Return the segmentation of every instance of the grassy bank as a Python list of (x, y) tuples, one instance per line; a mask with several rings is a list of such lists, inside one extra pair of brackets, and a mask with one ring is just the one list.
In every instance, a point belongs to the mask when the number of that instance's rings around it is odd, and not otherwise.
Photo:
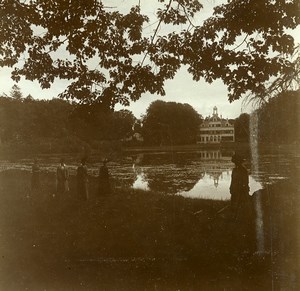
[[(295, 209), (297, 197), (291, 193), (284, 195), (277, 194), (276, 188), (272, 189), (272, 220), (266, 219), (265, 239), (270, 242), (269, 235), (273, 238), (272, 246), (265, 242), (264, 254), (255, 254), (256, 238), (253, 221), (236, 222), (231, 219), (229, 208), (220, 211), (230, 204), (226, 201), (220, 201), (193, 199), (128, 189), (117, 189), (110, 196), (97, 197), (97, 183), (93, 178), (90, 182), (90, 201), (79, 201), (75, 199), (74, 177), (71, 177), (71, 188), (68, 196), (60, 197), (52, 196), (55, 191), (55, 178), (53, 174), (41, 174), (42, 189), (35, 193), (29, 191), (30, 173), (22, 171), (9, 171), (0, 173), (1, 257), (1, 271), (0, 290), (207, 290), (271, 290), (272, 286), (296, 286), (295, 267), (297, 237), (292, 219), (297, 221)], [(269, 192), (261, 193), (264, 212), (270, 218), (270, 205)], [(277, 186), (281, 193), (284, 186)], [(283, 212), (278, 205), (284, 206)]]

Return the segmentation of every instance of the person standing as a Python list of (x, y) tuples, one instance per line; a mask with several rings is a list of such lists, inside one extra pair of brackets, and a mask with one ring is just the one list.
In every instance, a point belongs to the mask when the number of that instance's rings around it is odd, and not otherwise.
[(107, 166), (107, 164), (108, 160), (106, 159), (103, 160), (103, 165), (100, 167), (99, 171), (99, 175), (98, 179), (99, 185), (98, 187), (99, 191), (99, 197), (110, 194), (111, 190), (109, 178), (109, 172)]
[(31, 186), (31, 190), (34, 191), (38, 190), (40, 187), (40, 168), (37, 159), (34, 159), (34, 164), (32, 165), (32, 169)]
[(249, 178), (247, 170), (243, 165), (243, 159), (238, 154), (234, 154), (231, 161), (235, 164), (235, 168), (232, 171), (230, 190), (231, 198), (231, 206), (234, 219), (237, 219), (240, 214), (245, 213), (244, 211), (249, 207), (250, 198), (249, 193), (250, 188), (249, 187)]
[(57, 176), (56, 174), (57, 182), (57, 194), (63, 194), (68, 192), (69, 190), (69, 182), (68, 184), (69, 176), (69, 172), (67, 167), (66, 167), (64, 159), (63, 158), (60, 160), (60, 164), (57, 168)]
[(77, 169), (77, 194), (79, 199), (83, 200), (87, 200), (88, 198), (88, 176), (86, 163), (86, 159), (84, 158), (83, 158), (80, 165)]

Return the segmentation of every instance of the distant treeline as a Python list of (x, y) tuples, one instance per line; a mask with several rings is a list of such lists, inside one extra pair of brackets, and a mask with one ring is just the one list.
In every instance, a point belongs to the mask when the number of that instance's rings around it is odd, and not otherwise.
[[(35, 100), (30, 95), (24, 98), (19, 88), (15, 85), (9, 96), (0, 96), (0, 154), (19, 152), (23, 154), (88, 152), (92, 150), (119, 150), (123, 144), (130, 145), (152, 145), (156, 146), (165, 145), (195, 144), (202, 117), (193, 107), (188, 104), (162, 101), (158, 100), (151, 103), (142, 119), (137, 120), (130, 110), (112, 111), (97, 103), (80, 105), (59, 99), (45, 100)], [(283, 93), (272, 99), (253, 113), (257, 121), (257, 137), (259, 142), (290, 143), (299, 142), (299, 91)], [(244, 113), (233, 121), (235, 126), (235, 138), (237, 142), (249, 142), (251, 115)]]
[(36, 100), (30, 97), (23, 98), (8, 96), (1, 96), (0, 101), (0, 154), (8, 152), (33, 153), (56, 153), (89, 152), (93, 150), (118, 150), (123, 145), (150, 145), (191, 144), (196, 143), (197, 132), (202, 118), (190, 105), (172, 102), (156, 101), (150, 104), (146, 114), (141, 120), (137, 120), (130, 110), (113, 111), (103, 108), (101, 104), (75, 104), (60, 99), (44, 100)]
[(132, 135), (134, 125), (136, 120), (133, 114), (127, 110), (113, 111), (101, 109), (98, 104), (88, 105), (77, 105), (60, 99), (44, 100), (35, 100), (29, 97), (23, 98), (18, 98), (3, 96), (0, 99), (0, 154), (21, 152), (22, 154), (78, 152), (88, 152), (94, 149), (117, 147), (119, 146), (119, 141)]

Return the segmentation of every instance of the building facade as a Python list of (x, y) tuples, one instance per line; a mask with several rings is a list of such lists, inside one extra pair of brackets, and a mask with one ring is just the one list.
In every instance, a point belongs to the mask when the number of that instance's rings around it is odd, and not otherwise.
[(212, 116), (207, 117), (202, 121), (204, 122), (200, 125), (199, 134), (197, 139), (197, 143), (202, 144), (217, 144), (223, 142), (235, 142), (234, 129), (234, 125), (230, 123), (227, 119), (222, 118), (222, 114), (219, 118), (217, 107), (216, 106), (213, 108), (213, 112)]

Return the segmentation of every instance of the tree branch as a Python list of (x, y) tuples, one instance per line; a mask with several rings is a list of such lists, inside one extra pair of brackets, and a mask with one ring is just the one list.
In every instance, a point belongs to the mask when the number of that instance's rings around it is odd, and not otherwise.
[[(164, 13), (160, 19), (157, 26), (151, 39), (151, 44), (152, 46), (155, 37), (163, 20), (163, 16), (166, 14), (169, 9), (171, 5), (173, 0), (169, 0), (169, 2), (166, 9)], [(143, 66), (143, 64), (148, 54), (148, 50), (145, 54), (141, 63), (141, 66)]]
[(243, 44), (246, 40), (248, 38), (249, 34), (247, 34), (243, 41), (237, 46), (234, 48), (232, 49), (235, 50), (239, 48), (239, 47), (243, 45)]
[(188, 13), (187, 13), (184, 5), (180, 4), (179, 4), (182, 8), (187, 19), (191, 27), (196, 28), (200, 27), (195, 25), (194, 25), (190, 19)]

